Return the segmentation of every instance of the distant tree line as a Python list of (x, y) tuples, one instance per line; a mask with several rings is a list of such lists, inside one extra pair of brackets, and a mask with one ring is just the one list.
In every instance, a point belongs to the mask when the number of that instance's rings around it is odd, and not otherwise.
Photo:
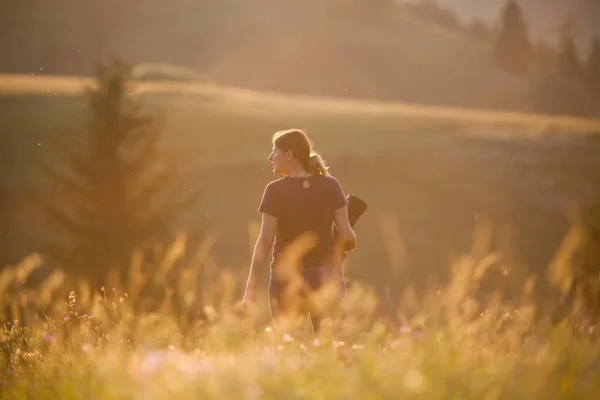
[(485, 41), (492, 40), (494, 33), (493, 28), (487, 24), (480, 18), (475, 18), (467, 24), (463, 23), (458, 16), (455, 11), (448, 7), (445, 7), (436, 0), (424, 0), (414, 3), (406, 3), (401, 6), (407, 11), (422, 20), (473, 39)]
[[(150, 53), (155, 60), (200, 71), (235, 53), (237, 44), (242, 36), (250, 42), (263, 40), (263, 35), (270, 35), (269, 30), (261, 31), (264, 21), (261, 13), (266, 12), (301, 21), (306, 25), (327, 21), (327, 31), (349, 28), (379, 29), (390, 34), (384, 41), (389, 42), (403, 29), (393, 30), (404, 21), (393, 17), (398, 10), (402, 14), (407, 11), (422, 20), (489, 47), (494, 64), (511, 74), (522, 75), (524, 80), (536, 79), (533, 107), (538, 112), (583, 115), (598, 115), (598, 69), (598, 40), (584, 56), (576, 51), (572, 24), (566, 24), (561, 33), (562, 39), (558, 45), (530, 39), (528, 24), (518, 3), (513, 0), (507, 2), (497, 23), (487, 23), (481, 18), (465, 22), (439, 0), (424, 0), (408, 3), (391, 0), (308, 0), (301, 2), (280, 2), (272, 0), (250, 8), (257, 14), (246, 12), (247, 2), (240, 0), (231, 1), (226, 4), (215, 0), (162, 2), (158, 0), (123, 2), (111, 0), (89, 8), (74, 0), (58, 0), (58, 6), (51, 6), (40, 0), (24, 0), (5, 7), (6, 12), (0, 18), (0, 36), (7, 39), (0, 42), (0, 49), (8, 55), (0, 59), (1, 72), (71, 75), (91, 75), (94, 62), (111, 54), (121, 54), (134, 63), (147, 61)], [(369, 64), (388, 71), (378, 77), (375, 68), (367, 69), (367, 79), (385, 80), (388, 87), (394, 87), (398, 76), (393, 67), (383, 66), (397, 57), (377, 56), (363, 44), (358, 44), (355, 52), (364, 52), (364, 58), (370, 60)], [(401, 81), (397, 89), (390, 89), (389, 98), (398, 98), (398, 94), (408, 101), (420, 101), (428, 90), (413, 89)], [(469, 91), (459, 100), (446, 100), (432, 89), (434, 95), (425, 102), (439, 102), (482, 107), (478, 97), (469, 98)], [(326, 86), (328, 70), (315, 67), (316, 84), (328, 95), (337, 95), (337, 85)], [(238, 72), (243, 85), (255, 82), (242, 67)], [(344, 66), (350, 73), (365, 67), (350, 60)], [(352, 94), (359, 97), (372, 95), (370, 91), (356, 91)], [(340, 42), (330, 45), (337, 50), (343, 50), (346, 45)], [(190, 53), (187, 48), (202, 49)], [(289, 90), (286, 84), (274, 84)], [(437, 71), (432, 70), (432, 74), (442, 75)]]
[(535, 40), (531, 37), (528, 24), (522, 8), (516, 0), (507, 1), (502, 11), (498, 26), (490, 26), (480, 19), (475, 19), (469, 24), (462, 23), (454, 11), (434, 0), (425, 0), (415, 3), (409, 3), (402, 7), (422, 19), (454, 32), (462, 34), (473, 39), (482, 40), (490, 44), (493, 64), (511, 74), (533, 79), (535, 84), (533, 103), (534, 110), (538, 112), (584, 116), (600, 116), (600, 38), (593, 39), (588, 53), (583, 55), (578, 51), (575, 39), (576, 23), (568, 18), (559, 29), (559, 40), (556, 46), (542, 40)]
[(592, 42), (591, 50), (586, 58), (579, 55), (574, 36), (575, 25), (572, 20), (566, 20), (560, 30), (558, 45), (554, 48), (546, 43), (535, 44), (530, 37), (527, 23), (522, 10), (517, 1), (509, 0), (504, 7), (500, 30), (493, 43), (494, 63), (504, 70), (519, 75), (531, 75), (536, 77), (536, 87), (534, 97), (534, 104), (537, 111), (549, 113), (560, 113), (584, 116), (598, 116), (600, 109), (600, 41), (596, 37)]

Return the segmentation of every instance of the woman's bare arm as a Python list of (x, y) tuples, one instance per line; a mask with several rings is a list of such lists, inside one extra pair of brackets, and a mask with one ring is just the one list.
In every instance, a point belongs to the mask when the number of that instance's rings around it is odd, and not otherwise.
[(262, 216), (261, 228), (255, 245), (249, 274), (246, 286), (246, 295), (243, 297), (251, 297), (246, 300), (252, 300), (253, 302), (254, 290), (260, 276), (267, 263), (267, 260), (274, 242), (278, 221), (276, 217), (263, 213)]
[(349, 221), (348, 214), (347, 206), (343, 206), (334, 211), (334, 221), (336, 225), (338, 232), (338, 239), (341, 243), (344, 251), (352, 251), (356, 248), (357, 244), (357, 237), (354, 231), (351, 226)]

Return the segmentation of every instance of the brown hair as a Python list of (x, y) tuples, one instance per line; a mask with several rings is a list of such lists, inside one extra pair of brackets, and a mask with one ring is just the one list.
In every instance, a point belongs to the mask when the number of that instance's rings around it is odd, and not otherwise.
[(273, 144), (279, 149), (283, 151), (291, 151), (294, 156), (308, 172), (323, 175), (329, 175), (328, 170), (328, 166), (320, 155), (314, 151), (314, 146), (312, 141), (304, 131), (297, 129), (290, 129), (277, 132), (273, 135)]

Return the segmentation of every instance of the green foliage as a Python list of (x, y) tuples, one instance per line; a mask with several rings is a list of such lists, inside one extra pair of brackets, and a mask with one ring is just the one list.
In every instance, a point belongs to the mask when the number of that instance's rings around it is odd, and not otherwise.
[(107, 65), (100, 65), (97, 72), (97, 83), (86, 91), (86, 108), (74, 134), (54, 135), (52, 143), (57, 151), (45, 172), (49, 180), (48, 188), (52, 194), (41, 201), (40, 207), (54, 228), (52, 242), (44, 243), (43, 253), (60, 266), (66, 269), (70, 277), (88, 280), (98, 287), (104, 284), (110, 272), (120, 280), (127, 279), (121, 272), (129, 263), (134, 252), (139, 250), (146, 256), (150, 256), (152, 247), (172, 238), (171, 225), (197, 202), (194, 196), (186, 189), (180, 175), (184, 153), (164, 148), (161, 142), (164, 132), (161, 120), (142, 111), (142, 102), (131, 93), (131, 68), (118, 59)]
[(506, 3), (503, 11), (502, 20), (502, 27), (494, 46), (494, 59), (498, 66), (507, 71), (518, 74), (524, 73), (528, 71), (533, 58), (533, 48), (529, 38), (527, 23), (524, 19), (521, 7), (516, 1), (511, 0)]

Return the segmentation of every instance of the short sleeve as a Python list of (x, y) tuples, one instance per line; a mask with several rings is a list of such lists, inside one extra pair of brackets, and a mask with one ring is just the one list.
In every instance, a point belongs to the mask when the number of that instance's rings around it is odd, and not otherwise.
[(273, 182), (270, 182), (265, 188), (259, 207), (259, 212), (268, 214), (275, 217), (278, 217), (279, 209), (275, 189)]
[(336, 210), (344, 206), (348, 205), (348, 201), (346, 196), (338, 180), (332, 177), (331, 179), (332, 193), (332, 197), (333, 209)]

